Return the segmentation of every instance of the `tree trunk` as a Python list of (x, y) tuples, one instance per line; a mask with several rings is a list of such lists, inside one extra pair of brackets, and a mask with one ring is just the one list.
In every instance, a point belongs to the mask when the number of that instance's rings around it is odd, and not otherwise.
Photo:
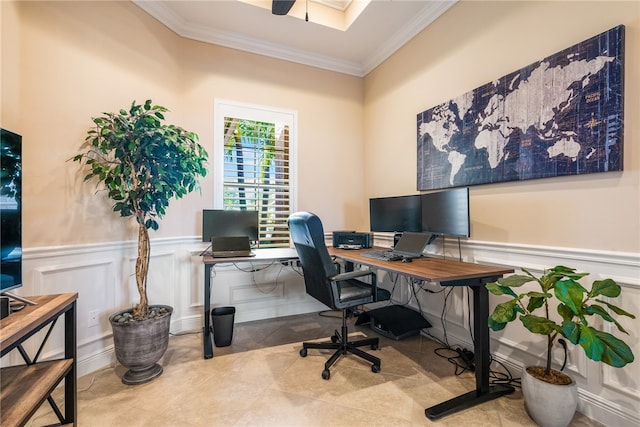
[(548, 376), (550, 375), (551, 367), (551, 359), (553, 343), (553, 339), (552, 335), (548, 335), (547, 337), (548, 341), (547, 346), (547, 357), (545, 371), (545, 375)]
[(134, 310), (134, 316), (141, 316), (146, 315), (148, 308), (148, 302), (146, 289), (149, 264), (150, 248), (148, 231), (144, 223), (138, 223), (138, 253), (136, 261), (136, 283), (138, 290), (140, 299), (138, 304)]

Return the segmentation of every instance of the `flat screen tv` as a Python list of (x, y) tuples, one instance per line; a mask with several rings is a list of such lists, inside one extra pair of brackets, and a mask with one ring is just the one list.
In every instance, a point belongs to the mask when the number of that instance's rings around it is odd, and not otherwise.
[(401, 196), (377, 198), (372, 198), (369, 200), (370, 214), (370, 230), (374, 232), (402, 232), (406, 231), (415, 232), (421, 232), (421, 200), (420, 195), (410, 195), (406, 196)]
[(458, 188), (449, 190), (423, 194), (421, 196), (422, 226), (422, 231), (436, 235), (440, 235), (458, 237), (470, 237), (469, 188)]
[(21, 169), (22, 165), (21, 150), (21, 136), (5, 129), (0, 129), (0, 167), (1, 171), (0, 180), (0, 220), (1, 224), (0, 237), (0, 275), (1, 279), (0, 294), (22, 285), (22, 190)]
[(231, 237), (248, 236), (250, 241), (254, 242), (258, 242), (258, 212), (254, 210), (203, 210), (202, 223), (202, 242), (211, 242), (211, 237)]

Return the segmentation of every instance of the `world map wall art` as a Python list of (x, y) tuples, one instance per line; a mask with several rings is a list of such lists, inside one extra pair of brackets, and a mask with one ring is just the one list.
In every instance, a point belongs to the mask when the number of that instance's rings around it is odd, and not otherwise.
[(417, 190), (429, 190), (500, 182), (623, 170), (624, 26), (621, 25), (425, 111), (417, 115)]

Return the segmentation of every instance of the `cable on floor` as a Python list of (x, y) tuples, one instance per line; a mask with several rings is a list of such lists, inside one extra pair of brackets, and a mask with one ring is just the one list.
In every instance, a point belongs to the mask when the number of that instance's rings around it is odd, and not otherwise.
[[(475, 370), (470, 368), (464, 360), (459, 352), (452, 348), (447, 346), (434, 349), (434, 353), (438, 356), (447, 360), (447, 361), (455, 366), (454, 374), (457, 376), (469, 370), (473, 371)], [(443, 354), (443, 352), (449, 352), (452, 354)]]

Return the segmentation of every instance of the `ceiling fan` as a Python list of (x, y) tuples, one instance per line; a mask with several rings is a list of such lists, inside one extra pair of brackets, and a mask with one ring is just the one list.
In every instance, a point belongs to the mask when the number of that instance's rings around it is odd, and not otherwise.
[(287, 15), (290, 10), (294, 4), (296, 0), (272, 0), (272, 14), (277, 15)]

